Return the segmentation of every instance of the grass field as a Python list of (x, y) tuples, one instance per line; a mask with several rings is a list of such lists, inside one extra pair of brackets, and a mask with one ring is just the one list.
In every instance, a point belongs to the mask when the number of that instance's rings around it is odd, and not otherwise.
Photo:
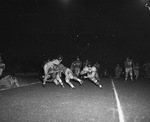
[[(87, 79), (81, 87), (76, 81), (70, 81), (75, 85), (76, 89), (71, 89), (66, 83), (64, 88), (54, 85), (54, 83), (47, 83), (46, 87), (42, 87), (42, 85), (37, 78), (29, 77), (25, 78), (21, 77), (17, 79), (25, 81), (21, 84), (36, 83), (38, 84), (33, 84), (13, 89), (2, 91), (0, 93), (0, 122), (123, 122), (119, 120), (119, 113), (115, 96), (114, 92), (110, 78), (101, 78), (101, 84), (103, 85), (103, 89), (100, 89), (94, 84)], [(114, 80), (115, 87), (119, 97), (119, 101), (121, 104), (123, 112), (124, 122), (149, 122), (150, 119), (149, 114), (150, 116), (149, 94), (148, 96), (149, 91), (148, 82), (145, 82), (141, 84), (140, 80), (131, 85), (131, 83), (129, 82), (125, 84), (122, 79), (118, 80), (120, 81)], [(145, 90), (142, 89), (145, 88)]]

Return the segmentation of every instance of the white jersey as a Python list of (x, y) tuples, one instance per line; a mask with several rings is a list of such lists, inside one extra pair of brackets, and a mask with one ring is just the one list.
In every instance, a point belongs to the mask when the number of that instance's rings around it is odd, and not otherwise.
[(49, 71), (50, 70), (56, 69), (55, 68), (56, 65), (57, 67), (60, 63), (61, 62), (57, 59), (53, 59), (52, 61), (47, 62), (44, 66), (44, 72), (46, 75)]
[(96, 72), (97, 70), (95, 66), (90, 67), (86, 66), (85, 66), (82, 71), (81, 74), (87, 74), (87, 78), (90, 78), (95, 77)]

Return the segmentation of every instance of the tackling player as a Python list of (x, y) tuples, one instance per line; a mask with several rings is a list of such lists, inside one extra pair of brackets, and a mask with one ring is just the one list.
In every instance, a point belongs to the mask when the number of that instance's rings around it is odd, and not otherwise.
[(102, 85), (98, 82), (99, 78), (97, 72), (97, 70), (95, 66), (91, 66), (90, 62), (88, 65), (84, 67), (80, 74), (82, 75), (87, 74), (83, 77), (86, 78), (88, 78), (92, 81), (97, 85), (100, 87), (98, 88), (102, 88)]
[[(71, 88), (75, 88), (75, 87), (70, 81), (70, 79), (72, 79), (76, 80), (81, 84), (84, 82), (78, 78), (77, 77), (73, 75), (73, 73), (70, 69), (66, 67), (62, 64), (60, 64), (59, 63), (58, 68), (60, 72), (60, 76), (57, 77), (61, 77), (61, 73), (63, 73), (65, 76), (65, 83), (66, 81), (67, 85), (68, 83)], [(60, 78), (60, 80), (61, 80), (61, 79)]]
[(46, 82), (48, 79), (49, 78), (51, 77), (51, 74), (55, 75), (58, 71), (58, 65), (62, 62), (63, 58), (62, 56), (58, 56), (58, 58), (56, 59), (51, 60), (53, 61), (49, 61), (45, 63), (43, 69), (44, 69), (44, 73), (43, 86), (45, 86)]

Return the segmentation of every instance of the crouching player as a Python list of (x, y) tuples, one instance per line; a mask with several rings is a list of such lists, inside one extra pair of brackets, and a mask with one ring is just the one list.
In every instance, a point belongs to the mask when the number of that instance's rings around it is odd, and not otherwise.
[[(66, 81), (67, 85), (68, 83), (71, 88), (75, 88), (75, 87), (70, 81), (70, 79), (72, 79), (76, 80), (81, 84), (84, 82), (78, 78), (77, 77), (73, 75), (73, 73), (70, 69), (66, 67), (62, 64), (60, 64), (59, 63), (58, 68), (60, 72), (60, 75), (57, 76), (60, 77), (62, 72), (65, 76), (65, 83)], [(60, 80), (61, 80), (61, 79), (60, 78)]]
[(60, 56), (59, 55), (58, 59), (54, 59), (51, 61), (49, 61), (45, 63), (43, 68), (44, 70), (44, 74), (43, 79), (44, 77), (43, 82), (43, 86), (45, 86), (46, 82), (47, 80), (48, 82), (48, 80), (51, 76), (53, 81), (54, 78), (52, 77), (56, 77), (55, 76), (58, 71), (58, 67), (57, 69), (58, 65), (62, 62), (62, 57)]
[[(100, 87), (98, 88), (102, 88), (102, 86), (99, 82), (98, 79), (99, 81), (98, 73), (97, 75), (97, 70), (95, 66), (91, 66), (89, 63), (88, 65), (84, 67), (80, 74), (85, 76), (83, 77), (86, 78), (88, 78), (92, 81), (97, 85)], [(87, 75), (85, 75), (85, 74), (86, 74)]]

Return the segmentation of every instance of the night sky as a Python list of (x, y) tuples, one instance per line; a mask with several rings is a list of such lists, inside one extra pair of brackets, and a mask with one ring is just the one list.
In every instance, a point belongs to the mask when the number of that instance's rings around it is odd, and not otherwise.
[(95, 63), (96, 61), (103, 62), (109, 62), (113, 64), (119, 63), (124, 61), (126, 57), (131, 57), (134, 61), (142, 63), (146, 61), (150, 61), (150, 11), (145, 5), (146, 3), (150, 3), (148, 0), (1, 0), (0, 5), (0, 18), (1, 34), (0, 38), (1, 42), (0, 47), (0, 53), (2, 54), (2, 58), (6, 65), (21, 64), (25, 66), (29, 64), (33, 66), (33, 67), (41, 64), (44, 60), (56, 58), (58, 55), (62, 55), (64, 58), (64, 63), (70, 67), (70, 62), (76, 59), (76, 56), (80, 56), (82, 60), (88, 59)]

